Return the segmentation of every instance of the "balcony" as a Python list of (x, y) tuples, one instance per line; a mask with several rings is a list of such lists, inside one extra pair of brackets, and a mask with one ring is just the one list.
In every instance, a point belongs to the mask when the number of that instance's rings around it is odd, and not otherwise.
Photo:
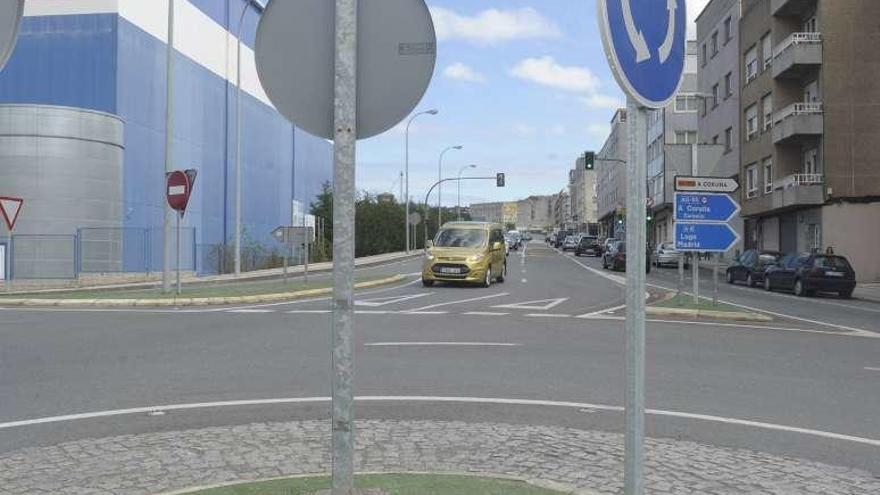
[(774, 181), (770, 207), (774, 210), (787, 209), (798, 207), (820, 205), (825, 202), (823, 191), (824, 179), (823, 174), (793, 174), (778, 180)]
[(802, 17), (814, 9), (816, 5), (816, 0), (771, 0), (771, 15), (782, 17)]
[(819, 102), (812, 102), (808, 103), (795, 103), (776, 113), (773, 122), (773, 144), (787, 144), (793, 142), (798, 142), (804, 138), (821, 136), (824, 131), (823, 104)]
[(778, 79), (800, 79), (822, 66), (823, 58), (822, 33), (810, 32), (795, 32), (773, 50), (773, 78)]

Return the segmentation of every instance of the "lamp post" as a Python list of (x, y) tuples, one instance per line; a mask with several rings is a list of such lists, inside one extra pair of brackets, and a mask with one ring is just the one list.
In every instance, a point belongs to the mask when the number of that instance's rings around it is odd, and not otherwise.
[(406, 238), (405, 245), (405, 252), (409, 253), (411, 249), (410, 242), (410, 238), (409, 203), (410, 205), (409, 196), (409, 132), (411, 123), (418, 117), (422, 115), (437, 115), (440, 111), (436, 109), (430, 109), (430, 110), (419, 112), (412, 116), (407, 123), (405, 134), (405, 191), (404, 195), (405, 209), (405, 234)]
[(441, 183), (438, 187), (438, 224), (437, 228), (439, 229), (442, 224), (442, 164), (444, 155), (449, 151), (455, 150), (459, 150), (463, 149), (463, 145), (456, 145), (448, 147), (441, 152), (439, 156), (438, 165), (438, 181), (441, 181)]
[(461, 176), (464, 171), (469, 168), (473, 169), (477, 167), (475, 164), (472, 164), (461, 167), (458, 173), (458, 182), (457, 186), (458, 190), (457, 207), (457, 220), (461, 222)]
[[(174, 76), (173, 72), (174, 50), (174, 21), (175, 9), (174, 0), (170, 0), (168, 7), (168, 35), (166, 57), (166, 98), (165, 121), (165, 161), (164, 166), (166, 176), (173, 168), (172, 160), (173, 130), (173, 112), (174, 108), (173, 101)], [(162, 200), (163, 208), (163, 265), (162, 292), (166, 294), (171, 291), (170, 265), (171, 253), (171, 217), (173, 210), (167, 205), (164, 196)], [(163, 196), (168, 192), (163, 187)]]
[(236, 140), (235, 197), (235, 226), (234, 255), (234, 273), (237, 278), (241, 272), (242, 202), (242, 175), (241, 152), (241, 76), (241, 60), (242, 42), (241, 37), (243, 21), (248, 9), (252, 6), (260, 13), (265, 7), (254, 0), (247, 0), (242, 8), (237, 29), (237, 63), (236, 68), (237, 72), (236, 89), (236, 120), (235, 124)]

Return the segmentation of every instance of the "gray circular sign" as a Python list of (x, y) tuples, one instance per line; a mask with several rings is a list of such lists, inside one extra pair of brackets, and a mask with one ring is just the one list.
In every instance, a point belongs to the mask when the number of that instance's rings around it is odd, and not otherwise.
[(19, 28), (23, 14), (24, 4), (24, 0), (0, 0), (0, 70), (4, 67), (14, 48)]
[(409, 223), (412, 225), (416, 225), (420, 223), (421, 221), (421, 215), (417, 212), (413, 212), (409, 214)]
[[(432, 77), (436, 59), (436, 38), (432, 18), (424, 0), (367, 0), (358, 2), (358, 49), (357, 138), (362, 139), (377, 135), (393, 127), (409, 114), (422, 98)], [(335, 2), (331, 0), (287, 0), (270, 2), (259, 23), (256, 42), (256, 66), (261, 83), (276, 109), (296, 125), (309, 133), (328, 139), (333, 139), (333, 127)]]

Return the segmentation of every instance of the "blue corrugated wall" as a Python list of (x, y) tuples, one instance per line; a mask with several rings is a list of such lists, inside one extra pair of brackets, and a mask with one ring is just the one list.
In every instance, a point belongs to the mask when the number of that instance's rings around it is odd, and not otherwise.
[[(116, 114), (125, 119), (124, 227), (149, 227), (162, 225), (164, 173), (165, 95), (165, 44), (115, 14), (26, 17), (16, 50), (6, 69), (0, 75), (0, 102), (35, 103), (91, 108)], [(206, 246), (230, 240), (234, 232), (235, 142), (235, 86), (179, 53), (175, 65), (175, 113), (173, 153), (175, 168), (199, 168), (199, 175), (184, 225), (197, 227), (197, 243)], [(269, 234), (278, 225), (290, 223), (292, 199), (309, 204), (332, 173), (332, 151), (329, 143), (294, 128), (270, 107), (244, 92), (242, 101), (243, 224), (249, 238), (270, 247), (274, 246)], [(221, 25), (237, 22), (242, 0), (192, 0), (194, 4)], [(257, 17), (253, 12), (246, 17), (244, 42), (252, 47)], [(153, 253), (153, 267), (157, 266), (162, 253)]]

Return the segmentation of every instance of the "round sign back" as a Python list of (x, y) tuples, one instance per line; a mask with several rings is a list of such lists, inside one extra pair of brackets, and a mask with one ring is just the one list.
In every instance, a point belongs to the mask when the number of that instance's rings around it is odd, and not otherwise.
[(616, 79), (623, 90), (641, 105), (650, 108), (662, 108), (668, 105), (677, 94), (681, 83), (685, 64), (687, 23), (686, 0), (597, 0), (597, 17), (608, 62)]
[[(391, 128), (408, 115), (421, 99), (432, 77), (436, 59), (436, 38), (432, 19), (424, 0), (370, 0), (358, 2), (357, 138), (362, 139), (379, 134)], [(255, 48), (257, 70), (262, 85), (276, 109), (297, 126), (312, 134), (328, 139), (333, 139), (335, 2), (326, 0), (288, 0), (270, 2), (260, 19)]]
[(0, 69), (2, 69), (8, 60), (14, 48), (23, 14), (24, 4), (24, 0), (0, 0)]

